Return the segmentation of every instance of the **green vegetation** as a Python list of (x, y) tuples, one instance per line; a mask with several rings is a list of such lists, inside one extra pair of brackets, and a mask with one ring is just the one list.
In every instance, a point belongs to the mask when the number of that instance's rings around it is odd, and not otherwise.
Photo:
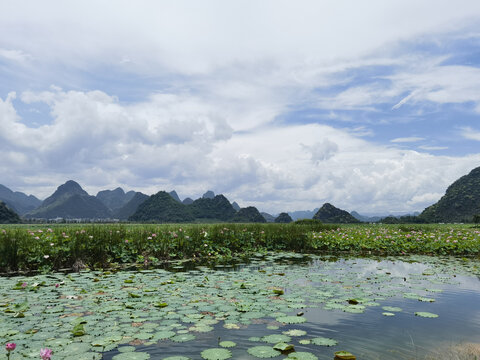
[(255, 207), (249, 207), (236, 211), (225, 196), (219, 195), (212, 197), (202, 197), (188, 204), (184, 204), (174, 199), (171, 194), (161, 191), (156, 194), (151, 196), (146, 200), (140, 204), (134, 214), (129, 217), (129, 221), (144, 222), (175, 223), (210, 222), (222, 223), (225, 222), (240, 222), (244, 223), (251, 222), (267, 222)]
[(21, 221), (20, 217), (13, 211), (7, 207), (5, 203), (0, 201), (0, 224), (11, 224), (20, 223)]
[(461, 177), (449, 186), (444, 196), (435, 204), (425, 209), (418, 217), (427, 222), (442, 222), (446, 223), (459, 222), (472, 222), (475, 215), (480, 214), (480, 167), (474, 169), (467, 175)]
[(275, 218), (274, 222), (277, 223), (289, 223), (293, 221), (289, 214), (284, 212), (282, 213), (280, 213), (277, 218)]
[(37, 270), (47, 271), (83, 265), (93, 268), (99, 268), (131, 263), (156, 264), (163, 260), (188, 258), (206, 260), (220, 259), (227, 262), (236, 256), (246, 256), (259, 251), (289, 251), (309, 253), (368, 255), (396, 255), (413, 254), (479, 256), (480, 252), (480, 230), (466, 226), (436, 225), (348, 225), (338, 226), (311, 220), (287, 224), (246, 224), (132, 225), (76, 225), (43, 227), (31, 225), (4, 225), (0, 230), (0, 271)]
[(242, 208), (237, 212), (236, 213), (232, 219), (233, 222), (242, 223), (247, 223), (251, 222), (256, 223), (266, 223), (265, 219), (255, 207), (249, 206), (251, 207)]

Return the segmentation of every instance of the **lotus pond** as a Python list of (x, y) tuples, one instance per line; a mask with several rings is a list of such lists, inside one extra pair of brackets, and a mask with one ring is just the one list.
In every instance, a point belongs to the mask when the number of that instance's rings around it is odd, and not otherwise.
[[(360, 359), (475, 359), (480, 349), (480, 262), (476, 259), (417, 256), (370, 258), (346, 258), (288, 253), (257, 253), (246, 263), (200, 266), (183, 261), (176, 262), (167, 268), (125, 271), (83, 271), (79, 273), (54, 273), (46, 275), (3, 277), (0, 286), (0, 343), (15, 342), (18, 346), (11, 354), (11, 359), (39, 358), (39, 349), (47, 347), (53, 350), (52, 359), (162, 359), (175, 360), (198, 359), (333, 359), (335, 351), (347, 350)], [(0, 358), (6, 358), (6, 352), (2, 346)]]

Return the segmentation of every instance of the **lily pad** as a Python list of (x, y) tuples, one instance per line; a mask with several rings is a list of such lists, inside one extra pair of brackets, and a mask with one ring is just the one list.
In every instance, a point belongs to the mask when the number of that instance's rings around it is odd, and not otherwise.
[(201, 356), (203, 359), (210, 360), (223, 360), (228, 359), (232, 357), (232, 355), (231, 351), (223, 348), (210, 348), (212, 349), (208, 349), (201, 352)]
[(298, 324), (306, 322), (306, 318), (305, 318), (301, 316), (282, 316), (276, 318), (276, 321), (283, 323), (290, 324)]
[(318, 360), (318, 357), (313, 354), (314, 353), (306, 352), (292, 352), (294, 353), (290, 353), (288, 356), (289, 359), (302, 360)]
[(312, 339), (311, 338), (311, 343), (315, 345), (324, 346), (334, 346), (338, 344), (339, 343), (335, 340), (330, 338), (321, 337), (317, 337)]
[(285, 343), (291, 341), (291, 339), (289, 336), (282, 334), (271, 334), (273, 335), (268, 335), (261, 338), (261, 341), (274, 344), (283, 343)]
[(428, 318), (437, 318), (439, 315), (433, 313), (427, 312), (415, 312), (415, 316), (423, 317)]
[(125, 353), (121, 353), (112, 357), (112, 360), (143, 360), (150, 359), (150, 354), (149, 354), (145, 352), (127, 352)]
[(283, 334), (290, 336), (298, 337), (299, 336), (303, 336), (307, 334), (307, 332), (303, 330), (295, 329), (291, 329), (287, 331), (282, 332), (284, 333)]
[(235, 342), (231, 341), (222, 341), (219, 343), (219, 347), (220, 346), (224, 348), (228, 348), (235, 347), (237, 344)]
[(272, 347), (266, 346), (256, 346), (248, 349), (247, 351), (249, 354), (258, 358), (273, 358), (278, 356), (281, 355), (281, 352), (276, 350)]

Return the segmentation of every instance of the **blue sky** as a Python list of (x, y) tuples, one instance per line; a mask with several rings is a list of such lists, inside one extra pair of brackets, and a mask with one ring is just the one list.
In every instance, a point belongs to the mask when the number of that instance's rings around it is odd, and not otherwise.
[(347, 210), (368, 214), (402, 213), (422, 210), (442, 197), (448, 185), (480, 164), (480, 4), (475, 1), (369, 1), (367, 5), (352, 1), (205, 1), (200, 4), (189, 1), (93, 2), (21, 1), (0, 3), (0, 180), (0, 184), (44, 198), (69, 178), (77, 181), (90, 193), (119, 186), (149, 193), (175, 189), (181, 197), (197, 197), (210, 188), (243, 206), (252, 205), (271, 213), (315, 208), (327, 201)]

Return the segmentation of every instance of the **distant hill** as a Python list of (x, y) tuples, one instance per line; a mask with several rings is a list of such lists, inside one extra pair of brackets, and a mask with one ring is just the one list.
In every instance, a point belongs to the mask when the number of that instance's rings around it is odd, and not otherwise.
[(385, 216), (368, 216), (362, 215), (355, 211), (353, 211), (349, 213), (358, 220), (362, 222), (376, 222), (382, 219), (383, 218), (385, 218)]
[(193, 203), (194, 201), (194, 200), (188, 197), (186, 198), (182, 201), (183, 204), (188, 205)]
[(58, 187), (56, 191), (51, 196), (44, 200), (41, 206), (25, 215), (27, 218), (41, 218), (50, 219), (59, 217), (67, 219), (89, 219), (110, 218), (112, 215), (110, 210), (98, 199), (94, 196), (90, 196), (87, 192), (83, 190), (79, 184), (74, 181), (70, 180)]
[(141, 204), (146, 201), (149, 197), (149, 196), (144, 194), (140, 192), (136, 192), (131, 200), (128, 202), (122, 207), (115, 211), (114, 210), (113, 216), (114, 218), (122, 220), (126, 220), (136, 212), (140, 204)]
[(210, 222), (214, 221), (223, 222), (266, 222), (255, 207), (250, 207), (236, 211), (225, 196), (221, 195), (217, 195), (213, 197), (208, 196), (200, 198), (187, 205), (176, 201), (168, 192), (161, 191), (156, 194), (151, 196), (139, 205), (137, 209), (129, 218), (130, 221), (139, 221), (146, 222), (151, 221), (167, 223), (198, 222)]
[(0, 201), (0, 224), (5, 224), (20, 223), (21, 221), (20, 217), (14, 211), (7, 207), (5, 203)]
[(264, 218), (267, 222), (272, 223), (275, 221), (275, 216), (272, 215), (268, 213), (264, 212), (260, 212), (260, 213)]
[(227, 221), (231, 219), (237, 212), (232, 206), (226, 197), (222, 195), (217, 195), (212, 198), (208, 197), (203, 197), (194, 201), (193, 203), (187, 206), (192, 210), (193, 216), (197, 219), (214, 219), (223, 221)]
[(32, 195), (27, 195), (22, 192), (14, 192), (7, 187), (0, 184), (0, 201), (3, 201), (8, 207), (16, 212), (21, 215), (23, 215), (30, 211), (34, 210), (41, 205), (42, 201)]
[(209, 190), (207, 192), (203, 194), (202, 198), (206, 198), (213, 199), (215, 197), (215, 193), (213, 191)]
[(344, 210), (342, 210), (326, 202), (317, 212), (313, 217), (313, 219), (319, 220), (325, 223), (359, 223), (360, 221), (351, 215), (351, 214)]
[(180, 203), (182, 203), (182, 202), (179, 197), (175, 190), (174, 190), (170, 192), (169, 191), (169, 195), (175, 200)]
[(129, 218), (130, 221), (152, 221), (166, 223), (172, 223), (193, 222), (195, 218), (189, 206), (180, 203), (173, 199), (171, 195), (164, 191), (159, 191), (159, 192), (151, 196), (138, 206), (137, 210)]
[(293, 220), (288, 213), (283, 212), (279, 214), (279, 216), (274, 219), (274, 222), (277, 223), (289, 223), (293, 221)]
[(241, 207), (240, 207), (236, 201), (235, 200), (232, 204), (232, 207), (237, 211), (239, 211)]
[(248, 223), (252, 222), (259, 223), (266, 223), (265, 219), (255, 207), (251, 206), (250, 207), (242, 208), (237, 212), (236, 213), (232, 219), (233, 222)]
[(456, 222), (472, 222), (474, 215), (480, 214), (480, 167), (477, 167), (468, 174), (463, 176), (457, 180), (448, 187), (444, 196), (436, 203), (425, 209), (418, 217), (429, 222), (443, 222), (447, 223)]
[(314, 210), (310, 211), (311, 210), (296, 211), (288, 212), (288, 213), (294, 221), (301, 219), (312, 219), (313, 217), (319, 209), (320, 208), (315, 208)]
[(134, 197), (135, 193), (134, 191), (129, 191), (126, 194), (122, 188), (119, 187), (113, 190), (104, 190), (97, 193), (96, 197), (106, 206), (111, 210), (114, 211), (118, 210), (131, 200)]

